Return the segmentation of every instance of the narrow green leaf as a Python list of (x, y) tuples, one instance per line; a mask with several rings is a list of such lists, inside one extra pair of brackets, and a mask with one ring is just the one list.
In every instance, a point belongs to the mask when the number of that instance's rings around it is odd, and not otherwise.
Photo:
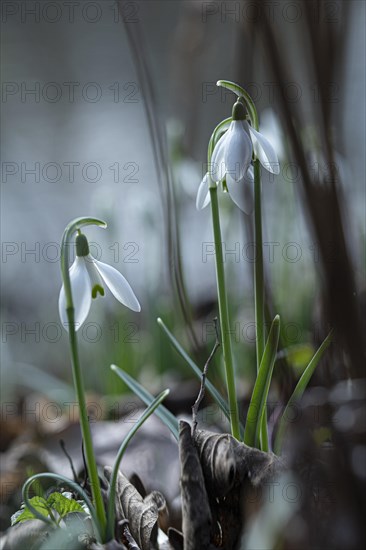
[[(111, 365), (111, 370), (113, 370), (126, 384), (147, 406), (151, 405), (155, 398), (139, 383), (135, 380), (128, 374), (124, 371), (115, 365)], [(164, 405), (160, 405), (155, 412), (155, 413), (164, 423), (169, 429), (177, 441), (179, 440), (179, 424), (176, 418)]]
[(274, 449), (275, 453), (279, 454), (281, 450), (283, 438), (286, 428), (287, 421), (286, 420), (289, 409), (296, 403), (299, 402), (312, 376), (324, 353), (332, 341), (333, 331), (331, 331), (316, 352), (303, 373), (296, 386), (294, 391), (289, 400), (280, 420), (275, 440)]
[(166, 389), (157, 396), (144, 412), (135, 424), (130, 430), (124, 439), (119, 449), (111, 474), (107, 510), (107, 540), (113, 537), (115, 521), (115, 504), (117, 480), (118, 473), (121, 461), (130, 441), (134, 435), (148, 418), (158, 409), (165, 397), (169, 394), (170, 390)]
[[(200, 381), (202, 376), (202, 371), (197, 365), (189, 356), (176, 339), (164, 323), (161, 318), (158, 318), (157, 321), (159, 325), (167, 336), (171, 343), (174, 348), (182, 358), (183, 358), (193, 371), (197, 377)], [(229, 408), (227, 403), (220, 394), (211, 382), (206, 378), (205, 387), (210, 394), (213, 399), (217, 404), (230, 422), (230, 415)], [(242, 433), (244, 433), (244, 428), (240, 423), (240, 428)]]
[(81, 505), (74, 499), (70, 499), (66, 497), (60, 493), (54, 492), (49, 496), (47, 500), (47, 504), (58, 513), (61, 519), (71, 512), (78, 512), (85, 513), (85, 511)]
[[(266, 405), (270, 385), (277, 352), (278, 343), (280, 331), (280, 318), (277, 314), (272, 323), (271, 327), (265, 347), (258, 374), (252, 394), (245, 426), (244, 441), (248, 446), (260, 448), (261, 424)], [(262, 441), (262, 450), (268, 450), (268, 441)]]
[[(34, 509), (44, 517), (49, 517), (50, 508), (47, 502), (43, 497), (36, 496), (32, 498), (31, 497), (30, 502)], [(24, 509), (17, 512), (12, 516), (11, 521), (11, 525), (14, 525), (18, 523), (36, 518), (36, 516), (29, 508), (25, 507)]]

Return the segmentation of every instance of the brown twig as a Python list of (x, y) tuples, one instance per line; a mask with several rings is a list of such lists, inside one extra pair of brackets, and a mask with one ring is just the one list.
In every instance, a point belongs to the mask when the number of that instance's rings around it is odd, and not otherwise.
[(218, 321), (216, 316), (214, 319), (216, 338), (215, 344), (206, 362), (202, 373), (200, 390), (197, 398), (192, 408), (192, 438), (194, 437), (197, 426), (197, 416), (199, 407), (204, 397), (205, 393), (205, 384), (207, 373), (208, 367), (213, 358), (213, 357), (217, 350), (220, 345), (220, 341), (218, 327)]

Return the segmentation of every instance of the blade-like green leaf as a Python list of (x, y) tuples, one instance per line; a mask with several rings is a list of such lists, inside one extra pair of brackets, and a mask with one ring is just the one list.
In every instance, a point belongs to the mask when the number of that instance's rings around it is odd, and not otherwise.
[[(191, 368), (197, 377), (201, 380), (202, 376), (202, 372), (195, 362), (191, 359), (164, 323), (161, 318), (158, 318), (157, 321), (159, 325), (167, 336), (171, 343), (174, 348), (178, 353), (186, 362)], [(217, 404), (230, 422), (230, 415), (229, 408), (227, 402), (223, 398), (218, 391), (210, 381), (206, 377), (205, 386), (213, 399)], [(242, 425), (239, 426), (243, 434), (244, 433), (244, 429)]]
[(332, 341), (333, 331), (331, 331), (316, 352), (303, 373), (296, 386), (294, 391), (289, 400), (280, 420), (275, 440), (274, 449), (275, 453), (279, 454), (281, 450), (283, 438), (287, 423), (286, 419), (290, 408), (300, 400), (314, 372), (324, 353)]
[[(266, 404), (276, 356), (280, 331), (280, 318), (277, 314), (272, 323), (264, 351), (258, 374), (252, 394), (245, 426), (244, 441), (249, 446), (259, 448), (260, 444), (261, 428), (261, 424)], [(268, 450), (268, 441), (262, 441), (262, 450)]]
[[(124, 371), (115, 365), (111, 365), (111, 370), (113, 370), (126, 384), (147, 406), (151, 405), (155, 398), (139, 383), (135, 380), (128, 374)], [(164, 406), (160, 405), (155, 412), (155, 413), (164, 423), (169, 429), (177, 441), (179, 440), (179, 425), (178, 421), (174, 415)]]

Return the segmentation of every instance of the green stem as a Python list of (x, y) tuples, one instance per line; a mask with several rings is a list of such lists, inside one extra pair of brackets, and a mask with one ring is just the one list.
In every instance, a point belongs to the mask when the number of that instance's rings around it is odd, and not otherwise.
[[(259, 160), (254, 160), (254, 200), (255, 204), (254, 208), (255, 222), (255, 251), (254, 275), (255, 312), (256, 342), (257, 374), (258, 374), (263, 355), (265, 344), (265, 325), (264, 302), (264, 278), (263, 255), (262, 220), (261, 207), (261, 190), (260, 169)], [(261, 431), (261, 449), (268, 452), (267, 414), (265, 409), (262, 420)]]
[(232, 353), (229, 317), (225, 280), (224, 266), (221, 233), (217, 192), (217, 186), (210, 186), (211, 206), (214, 238), (215, 244), (215, 254), (216, 272), (218, 296), (220, 322), (222, 338), (223, 352), (226, 375), (226, 380), (230, 413), (230, 418), (232, 435), (239, 440), (240, 436), (239, 416), (235, 384), (235, 378)]
[[(254, 274), (254, 309), (255, 315), (256, 337), (257, 367), (257, 375), (258, 375), (263, 355), (266, 338), (265, 329), (264, 302), (264, 279), (263, 256), (262, 214), (261, 191), (261, 180), (259, 160), (254, 160), (254, 219), (255, 251)], [(261, 430), (261, 447), (262, 451), (268, 451), (267, 411), (265, 407), (262, 419)]]
[(74, 322), (74, 308), (68, 308), (67, 314), (69, 325), (69, 340), (71, 353), (73, 373), (73, 378), (79, 406), (80, 422), (86, 460), (88, 473), (95, 507), (103, 532), (104, 532), (106, 524), (106, 518), (96, 462), (94, 452), (89, 422), (88, 418), (83, 379), (79, 360), (76, 334)]
[(256, 331), (257, 373), (259, 370), (260, 362), (263, 354), (265, 342), (264, 323), (264, 279), (263, 258), (262, 229), (261, 206), (261, 190), (260, 173), (259, 160), (254, 160), (254, 199), (255, 205), (254, 209), (255, 219), (255, 242), (256, 246), (255, 251), (255, 261), (254, 265), (255, 275), (255, 309)]
[(106, 227), (105, 222), (94, 218), (78, 218), (72, 222), (66, 227), (63, 238), (61, 248), (61, 267), (66, 300), (66, 310), (69, 326), (69, 339), (74, 383), (79, 406), (80, 422), (83, 441), (88, 472), (94, 504), (101, 530), (101, 534), (104, 540), (106, 528), (106, 517), (97, 468), (88, 418), (83, 379), (79, 359), (76, 332), (75, 328), (74, 309), (69, 271), (69, 254), (70, 242), (73, 234), (83, 226), (90, 225), (95, 225)]
[[(265, 327), (264, 304), (264, 279), (263, 256), (262, 222), (261, 199), (261, 190), (260, 167), (259, 160), (254, 160), (254, 200), (255, 204), (254, 208), (255, 220), (255, 262), (254, 266), (255, 302), (256, 349), (257, 373), (258, 374), (263, 355), (265, 344)], [(230, 90), (238, 96), (243, 98), (247, 107), (251, 123), (254, 129), (259, 130), (259, 120), (257, 111), (254, 102), (246, 90), (232, 81), (218, 80), (217, 85)], [(265, 409), (262, 420), (261, 433), (261, 449), (267, 451), (268, 447), (267, 414)]]

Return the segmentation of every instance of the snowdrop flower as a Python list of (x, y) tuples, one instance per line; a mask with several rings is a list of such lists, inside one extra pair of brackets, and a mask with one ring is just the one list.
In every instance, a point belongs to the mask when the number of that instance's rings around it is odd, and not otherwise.
[[(130, 285), (120, 272), (114, 268), (93, 258), (89, 251), (89, 247), (87, 239), (84, 234), (79, 234), (76, 238), (76, 258), (69, 270), (72, 293), (75, 312), (75, 330), (78, 330), (85, 321), (90, 310), (92, 299), (97, 297), (98, 293), (103, 297), (105, 293), (105, 287), (108, 287), (117, 300), (132, 310), (138, 312), (142, 309)], [(59, 297), (59, 315), (64, 326), (67, 330), (68, 322), (66, 310), (66, 300), (64, 286), (62, 286)]]
[(254, 176), (253, 167), (251, 163), (253, 154), (268, 171), (275, 174), (279, 174), (279, 164), (277, 156), (272, 146), (264, 136), (249, 125), (245, 118), (245, 107), (241, 101), (237, 101), (233, 106), (232, 119), (229, 128), (216, 144), (212, 154), (210, 170), (205, 175), (198, 189), (196, 204), (198, 210), (203, 209), (210, 201), (209, 187), (210, 181), (217, 182), (225, 180), (226, 186), (231, 198), (240, 209), (249, 214), (252, 210), (252, 196), (251, 187), (254, 182)]

